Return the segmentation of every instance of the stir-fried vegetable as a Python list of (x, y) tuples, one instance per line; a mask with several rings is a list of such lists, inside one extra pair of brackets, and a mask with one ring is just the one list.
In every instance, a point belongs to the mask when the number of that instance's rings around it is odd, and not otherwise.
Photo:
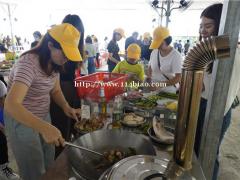
[(113, 164), (119, 161), (120, 160), (130, 156), (136, 155), (137, 153), (135, 148), (130, 147), (125, 151), (123, 151), (118, 149), (114, 149), (106, 151), (102, 154), (104, 154), (104, 156), (110, 164)]

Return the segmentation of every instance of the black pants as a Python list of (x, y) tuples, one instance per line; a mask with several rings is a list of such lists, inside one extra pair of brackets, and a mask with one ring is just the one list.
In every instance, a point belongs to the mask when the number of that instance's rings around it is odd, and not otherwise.
[(100, 64), (99, 59), (100, 53), (96, 53), (96, 60), (97, 66), (99, 69)]
[[(65, 114), (63, 111), (55, 102), (51, 101), (50, 108), (50, 112), (52, 123), (52, 124), (60, 130), (64, 139), (67, 141), (70, 141), (71, 135), (71, 134), (75, 134), (74, 127), (75, 120), (72, 119), (65, 115)], [(60, 81), (61, 88), (64, 96), (67, 101), (71, 107), (76, 108), (80, 108), (80, 100), (77, 96), (76, 90), (72, 81)], [(63, 148), (61, 147), (56, 147), (55, 152), (55, 157), (56, 157), (62, 152)]]
[(7, 140), (5, 135), (0, 129), (0, 165), (4, 164), (8, 162), (8, 153)]

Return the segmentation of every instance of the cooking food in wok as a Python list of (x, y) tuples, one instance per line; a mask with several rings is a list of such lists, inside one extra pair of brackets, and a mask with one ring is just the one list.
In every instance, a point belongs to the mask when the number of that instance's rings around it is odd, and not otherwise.
[(101, 169), (108, 168), (117, 162), (125, 158), (136, 155), (137, 153), (135, 149), (135, 148), (130, 147), (128, 148), (124, 151), (124, 150), (117, 149), (113, 149), (109, 150), (103, 152), (104, 158), (101, 163), (97, 166), (95, 167), (97, 171), (100, 170), (101, 172)]
[(136, 150), (133, 148), (129, 147), (127, 151), (122, 151), (118, 149), (114, 149), (106, 151), (103, 153), (105, 158), (106, 159), (108, 159), (106, 160), (110, 162), (108, 163), (114, 163), (119, 161), (120, 160), (130, 156), (136, 155)]
[(77, 139), (74, 144), (83, 146), (90, 149), (107, 155), (111, 154), (115, 157), (110, 156), (108, 157), (103, 157), (77, 149), (73, 148), (68, 148), (68, 155), (70, 163), (72, 167), (78, 174), (86, 179), (91, 180), (96, 180), (100, 177), (103, 172), (109, 168), (116, 162), (121, 158), (125, 158), (125, 156), (131, 156), (131, 152), (134, 156), (135, 152), (138, 155), (142, 154), (145, 155), (156, 155), (155, 150), (151, 142), (147, 137), (140, 134), (136, 134), (128, 131), (120, 130), (99, 130), (86, 134)]

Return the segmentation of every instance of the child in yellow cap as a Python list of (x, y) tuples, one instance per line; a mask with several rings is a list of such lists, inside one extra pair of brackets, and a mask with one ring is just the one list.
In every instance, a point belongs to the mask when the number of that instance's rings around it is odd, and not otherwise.
[(144, 78), (144, 69), (142, 65), (138, 63), (139, 58), (140, 60), (141, 52), (141, 48), (135, 43), (131, 44), (130, 44), (127, 49), (127, 59), (123, 61), (119, 62), (112, 72), (115, 73), (119, 73), (128, 74), (128, 84), (132, 83), (130, 82), (135, 82), (135, 83), (139, 82), (143, 82)]

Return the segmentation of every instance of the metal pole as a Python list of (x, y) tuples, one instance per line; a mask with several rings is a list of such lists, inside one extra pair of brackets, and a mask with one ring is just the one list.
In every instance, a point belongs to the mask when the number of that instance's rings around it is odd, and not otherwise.
[(162, 3), (161, 13), (160, 18), (160, 24), (162, 27), (163, 16), (163, 12), (164, 8), (163, 10), (164, 6), (164, 0)]
[(8, 8), (8, 14), (10, 26), (11, 36), (12, 40), (12, 44), (13, 52), (15, 52), (14, 39), (13, 33), (12, 20), (11, 13), (10, 4), (8, 3), (6, 4)]
[(170, 9), (171, 1), (172, 0), (167, 0), (167, 4), (166, 17), (166, 27), (168, 27), (169, 19), (171, 11)]

